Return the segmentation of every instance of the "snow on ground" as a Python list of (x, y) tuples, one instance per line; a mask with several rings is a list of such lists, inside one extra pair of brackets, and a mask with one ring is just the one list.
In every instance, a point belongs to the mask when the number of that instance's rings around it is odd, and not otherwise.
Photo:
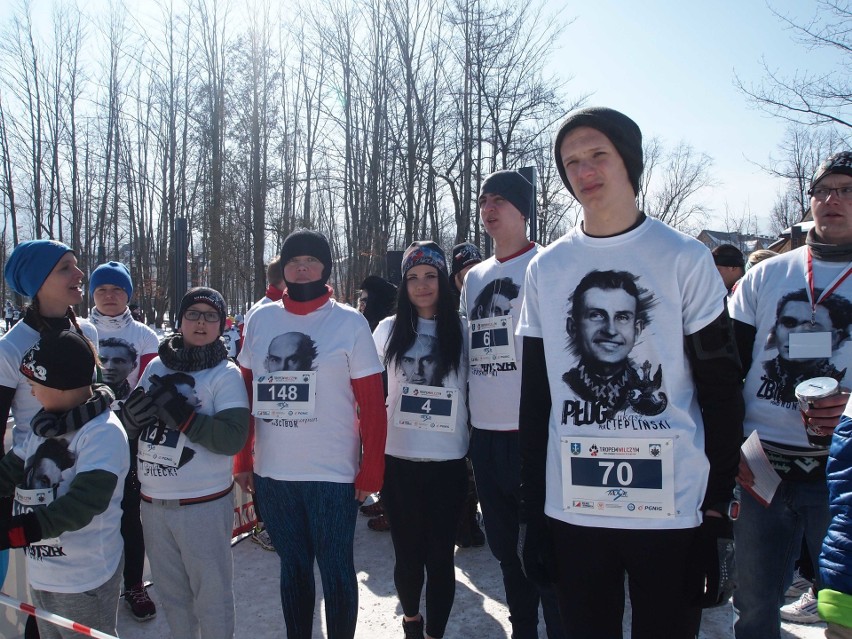
[[(445, 635), (449, 639), (508, 639), (511, 635), (499, 566), (487, 547), (456, 550), (457, 588), (455, 602)], [(393, 550), (389, 534), (370, 531), (366, 526), (367, 518), (361, 516), (357, 522), (355, 562), (358, 574), (360, 603), (356, 639), (400, 639), (403, 635), (401, 625), (401, 609), (396, 598), (393, 582)], [(278, 556), (245, 539), (234, 548), (237, 625), (236, 639), (282, 639), (286, 636), (278, 593)], [(119, 633), (122, 639), (163, 639), (169, 637), (165, 616), (161, 611), (155, 621), (136, 623), (122, 603), (119, 613)], [(704, 613), (700, 639), (719, 639), (731, 637), (732, 611), (730, 605)], [(781, 638), (788, 639), (793, 637), (811, 639), (824, 636), (824, 624), (802, 625), (785, 623)], [(313, 637), (319, 639), (325, 636), (323, 627), (321, 601), (318, 601)], [(155, 584), (150, 590), (153, 599), (158, 602)], [(629, 619), (625, 619), (625, 636), (629, 638)], [(539, 636), (546, 637), (542, 623)], [(319, 588), (319, 575), (316, 579)]]

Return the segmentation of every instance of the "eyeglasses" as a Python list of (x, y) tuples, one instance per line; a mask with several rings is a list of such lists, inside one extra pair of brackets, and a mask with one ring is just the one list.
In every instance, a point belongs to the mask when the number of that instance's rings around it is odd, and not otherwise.
[(215, 311), (204, 312), (196, 310), (186, 310), (183, 316), (186, 320), (193, 321), (199, 320), (202, 316), (206, 322), (212, 323), (220, 321), (220, 315)]
[(825, 201), (833, 192), (838, 199), (842, 201), (848, 201), (852, 200), (852, 186), (845, 186), (836, 188), (818, 187), (810, 189), (808, 193), (819, 201)]

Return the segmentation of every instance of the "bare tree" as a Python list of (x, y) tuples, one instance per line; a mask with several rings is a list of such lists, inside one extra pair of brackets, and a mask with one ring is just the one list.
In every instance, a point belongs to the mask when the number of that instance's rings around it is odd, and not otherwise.
[(770, 10), (791, 32), (794, 40), (809, 49), (836, 51), (841, 57), (835, 70), (827, 72), (815, 72), (805, 69), (797, 69), (791, 72), (783, 72), (773, 69), (768, 61), (763, 60), (764, 78), (761, 82), (745, 84), (739, 77), (734, 78), (736, 85), (755, 106), (767, 112), (795, 123), (810, 125), (836, 125), (842, 127), (852, 127), (850, 112), (852, 105), (852, 82), (848, 70), (852, 54), (852, 9), (846, 0), (814, 0), (812, 15), (807, 18), (800, 18), (770, 6)]
[(640, 209), (650, 216), (658, 219), (684, 232), (696, 232), (706, 219), (708, 214), (707, 209), (698, 197), (701, 191), (714, 185), (710, 172), (713, 163), (712, 158), (703, 152), (699, 152), (684, 141), (679, 142), (673, 149), (667, 152), (658, 138), (652, 138), (644, 142), (643, 147), (645, 161), (643, 175), (637, 200)]

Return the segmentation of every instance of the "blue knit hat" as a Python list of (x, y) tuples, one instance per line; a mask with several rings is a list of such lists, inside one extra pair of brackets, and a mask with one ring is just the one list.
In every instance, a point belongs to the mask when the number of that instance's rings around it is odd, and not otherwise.
[(89, 289), (93, 297), (98, 287), (105, 285), (111, 285), (119, 287), (123, 289), (127, 295), (128, 301), (132, 298), (133, 290), (133, 286), (129, 270), (125, 264), (119, 262), (111, 261), (99, 266), (92, 272), (89, 283)]
[(33, 299), (40, 288), (60, 259), (68, 252), (73, 251), (70, 247), (58, 241), (41, 239), (23, 242), (18, 244), (13, 251), (5, 266), (5, 278), (11, 289), (17, 293)]
[(422, 264), (426, 264), (434, 267), (448, 277), (448, 272), (445, 254), (439, 245), (432, 241), (415, 241), (408, 247), (404, 253), (401, 265), (401, 269), (403, 277), (412, 267)]

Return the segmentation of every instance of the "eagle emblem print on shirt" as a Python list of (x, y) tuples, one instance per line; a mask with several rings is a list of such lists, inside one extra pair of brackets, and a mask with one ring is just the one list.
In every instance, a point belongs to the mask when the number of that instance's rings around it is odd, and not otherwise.
[[(484, 286), (476, 297), (469, 314), (469, 320), (476, 320), (494, 317), (500, 317), (510, 315), (514, 304), (519, 304), (518, 298), (520, 294), (521, 286), (508, 277), (494, 279)], [(517, 363), (513, 361), (478, 364), (471, 367), (471, 374), (481, 376), (496, 376), (499, 372), (517, 371)]]
[(653, 416), (661, 414), (668, 404), (667, 395), (661, 390), (663, 382), (662, 366), (647, 359), (638, 364), (630, 355), (651, 322), (651, 309), (657, 304), (653, 294), (638, 285), (638, 277), (626, 271), (602, 271), (594, 270), (583, 277), (570, 298), (566, 326), (569, 342), (567, 350), (577, 357), (576, 366), (563, 374), (562, 379), (579, 399), (564, 401), (562, 423), (573, 425), (596, 425), (601, 428), (665, 428), (665, 423), (633, 419), (637, 416)]
[[(763, 370), (756, 395), (758, 398), (789, 409), (797, 409), (798, 405), (795, 395), (795, 388), (801, 382), (814, 377), (830, 377), (842, 382), (847, 369), (840, 370), (834, 366), (828, 357), (808, 359), (795, 359), (790, 357), (790, 344), (791, 334), (826, 332), (830, 334), (832, 357), (849, 337), (849, 328), (852, 323), (852, 302), (836, 294), (829, 295), (812, 310), (808, 292), (805, 287), (788, 293), (781, 297), (777, 305), (775, 322), (770, 330), (764, 345), (764, 351), (777, 351), (777, 355), (762, 362)], [(822, 296), (822, 289), (814, 289), (814, 300)]]

